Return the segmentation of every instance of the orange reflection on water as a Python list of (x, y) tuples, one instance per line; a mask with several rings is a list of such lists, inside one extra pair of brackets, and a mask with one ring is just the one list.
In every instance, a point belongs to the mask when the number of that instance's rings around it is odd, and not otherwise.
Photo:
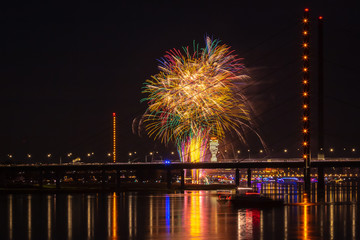
[(334, 238), (334, 206), (332, 203), (330, 206), (330, 239), (333, 240)]
[(308, 209), (307, 211), (308, 206), (306, 205), (304, 205), (304, 220), (303, 218), (304, 223), (303, 238), (304, 239), (308, 239), (308, 225), (307, 227), (308, 219), (308, 215), (307, 213)]
[(117, 233), (118, 229), (117, 222), (118, 217), (117, 202), (117, 197), (115, 192), (113, 193), (112, 204), (112, 239), (117, 239)]
[(200, 236), (201, 232), (201, 211), (202, 203), (201, 205), (202, 196), (199, 195), (199, 193), (190, 193), (190, 202), (191, 200), (190, 209), (190, 222), (189, 226), (190, 234), (191, 237), (196, 237)]
[(47, 239), (52, 239), (52, 209), (51, 200), (52, 200), (50, 195), (48, 195), (47, 198)]
[(304, 210), (303, 217), (303, 239), (307, 240), (308, 238), (309, 240), (308, 235), (309, 232), (308, 227), (308, 221), (310, 220), (308, 214), (308, 197), (306, 193), (304, 195), (304, 205), (303, 205), (304, 207), (303, 212)]
[[(204, 236), (210, 236), (218, 234), (221, 230), (218, 225), (219, 218), (218, 213), (218, 205), (217, 198), (213, 198), (201, 191), (194, 191), (185, 193), (184, 198), (184, 210), (182, 214), (183, 216), (183, 225), (186, 232), (182, 233), (184, 239), (195, 239), (204, 238)], [(175, 223), (171, 223), (171, 226), (178, 226), (182, 222), (178, 222), (175, 217), (174, 219)], [(227, 220), (227, 216), (222, 214), (221, 219), (223, 222)], [(226, 227), (222, 230), (226, 231)]]
[(87, 238), (89, 239), (93, 239), (94, 237), (94, 218), (93, 213), (94, 215), (94, 210), (92, 204), (93, 204), (91, 196), (87, 196)]
[(73, 196), (69, 195), (67, 197), (67, 223), (68, 239), (71, 240), (72, 238), (72, 216), (73, 212), (72, 203), (72, 197)]
[(9, 226), (9, 239), (12, 240), (13, 238), (13, 196), (11, 195), (9, 195), (9, 222), (8, 220)]
[(31, 240), (32, 234), (32, 205), (31, 207), (32, 199), (32, 195), (28, 195), (28, 239)]

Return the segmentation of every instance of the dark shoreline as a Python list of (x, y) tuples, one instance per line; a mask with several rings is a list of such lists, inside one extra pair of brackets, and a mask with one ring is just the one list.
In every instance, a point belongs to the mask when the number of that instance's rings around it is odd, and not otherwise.
[(212, 184), (208, 185), (196, 184), (186, 184), (182, 190), (180, 184), (172, 184), (171, 188), (167, 188), (166, 183), (159, 183), (153, 184), (145, 183), (127, 183), (123, 184), (118, 188), (114, 185), (108, 185), (104, 186), (100, 185), (68, 185), (62, 186), (58, 190), (55, 185), (44, 185), (41, 189), (38, 185), (20, 186), (12, 186), (4, 187), (0, 188), (0, 194), (25, 193), (86, 193), (109, 192), (149, 192), (170, 193), (177, 192), (185, 190), (207, 190), (230, 189), (234, 189), (237, 187), (235, 185), (227, 184)]

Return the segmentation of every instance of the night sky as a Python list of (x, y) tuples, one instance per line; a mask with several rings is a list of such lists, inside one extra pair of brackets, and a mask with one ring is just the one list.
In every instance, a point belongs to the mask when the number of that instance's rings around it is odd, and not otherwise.
[[(301, 21), (304, 8), (309, 6), (311, 17), (311, 59), (312, 103), (317, 104), (317, 19), (320, 14), (324, 17), (325, 148), (333, 147), (338, 156), (353, 156), (349, 149), (354, 147), (360, 153), (360, 143), (359, 58), (360, 22), (355, 1), (320, 1), (316, 4), (306, 4), (302, 1), (204, 1), (196, 3), (183, 1), (117, 1), (111, 4), (77, 3), (66, 4), (59, 0), (47, 4), (25, 3), (9, 3), (1, 7), (1, 71), (0, 103), (1, 114), (0, 151), (2, 160), (10, 153), (20, 160), (27, 153), (33, 154), (33, 159), (42, 159), (48, 152), (60, 157), (70, 152), (82, 157), (89, 152), (95, 152), (101, 162), (105, 157), (105, 153), (112, 151), (112, 111), (118, 114), (118, 135), (121, 161), (126, 161), (128, 152), (136, 151), (143, 159), (145, 152), (158, 150), (164, 155), (175, 149), (172, 145), (167, 147), (146, 137), (133, 134), (131, 130), (132, 120), (142, 115), (147, 105), (139, 102), (145, 95), (141, 94), (141, 87), (145, 80), (157, 73), (157, 61), (167, 50), (193, 44), (193, 39), (203, 47), (205, 34), (218, 39), (231, 46), (239, 56), (243, 57), (252, 79), (245, 92), (256, 110), (256, 120), (266, 143), (271, 150), (270, 156), (280, 156), (284, 148), (289, 149), (289, 156), (299, 157), (301, 117)], [(233, 145), (242, 150), (250, 148), (254, 152), (261, 148), (258, 139), (249, 133), (247, 147), (233, 140)], [(317, 142), (317, 106), (313, 105), (312, 114), (313, 143)]]

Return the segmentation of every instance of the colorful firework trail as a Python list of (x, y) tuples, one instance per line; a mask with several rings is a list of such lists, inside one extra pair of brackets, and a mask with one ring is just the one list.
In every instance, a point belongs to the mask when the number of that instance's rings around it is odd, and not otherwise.
[(246, 101), (242, 93), (242, 87), (248, 77), (245, 73), (244, 65), (228, 46), (206, 36), (206, 47), (199, 49), (198, 45), (194, 45), (194, 52), (190, 53), (189, 47), (184, 47), (183, 52), (175, 49), (168, 51), (165, 56), (161, 59), (161, 63), (158, 67), (160, 71), (150, 79), (146, 81), (142, 92), (148, 95), (143, 101), (148, 102), (148, 108), (143, 117), (144, 124), (149, 136), (159, 139), (164, 143), (175, 142), (182, 162), (196, 162), (203, 161), (206, 153), (209, 136), (223, 139), (226, 132), (236, 132), (243, 139), (240, 129), (250, 120)]

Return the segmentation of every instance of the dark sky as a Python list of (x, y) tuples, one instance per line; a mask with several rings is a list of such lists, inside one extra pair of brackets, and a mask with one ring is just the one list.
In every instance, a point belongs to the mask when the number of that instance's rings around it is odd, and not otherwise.
[[(1, 6), (1, 68), (0, 107), (1, 111), (0, 154), (3, 159), (9, 152), (20, 157), (30, 152), (40, 159), (47, 153), (62, 155), (72, 151), (80, 156), (92, 151), (101, 156), (111, 151), (111, 112), (118, 113), (120, 156), (124, 159), (128, 152), (136, 151), (140, 154), (156, 149), (163, 150), (162, 144), (134, 135), (131, 131), (132, 120), (142, 114), (146, 108), (146, 104), (140, 104), (142, 83), (157, 72), (157, 61), (168, 49), (191, 45), (193, 40), (203, 45), (206, 33), (231, 46), (244, 61), (251, 74), (253, 84), (246, 91), (255, 108), (262, 136), (275, 155), (287, 147), (293, 156), (299, 154), (296, 150), (300, 144), (301, 64), (301, 20), (305, 5), (311, 9), (311, 53), (312, 103), (317, 104), (317, 17), (321, 14), (324, 18), (325, 132), (325, 148), (335, 147), (337, 154), (347, 155), (342, 149), (355, 147), (360, 153), (360, 107), (359, 94), (360, 86), (358, 77), (359, 59), (360, 22), (358, 15), (359, 8), (354, 1), (319, 1), (315, 4), (306, 5), (303, 1), (203, 1), (198, 3), (181, 1), (115, 1), (109, 4), (79, 3), (75, 1), (70, 4), (59, 1), (42, 4), (18, 2)], [(260, 147), (255, 137), (249, 136), (249, 146), (238, 147), (242, 149), (252, 148), (255, 153)], [(316, 104), (313, 108), (312, 123), (314, 132), (312, 142), (316, 143), (317, 115)], [(171, 151), (174, 147), (168, 147), (166, 151)]]

